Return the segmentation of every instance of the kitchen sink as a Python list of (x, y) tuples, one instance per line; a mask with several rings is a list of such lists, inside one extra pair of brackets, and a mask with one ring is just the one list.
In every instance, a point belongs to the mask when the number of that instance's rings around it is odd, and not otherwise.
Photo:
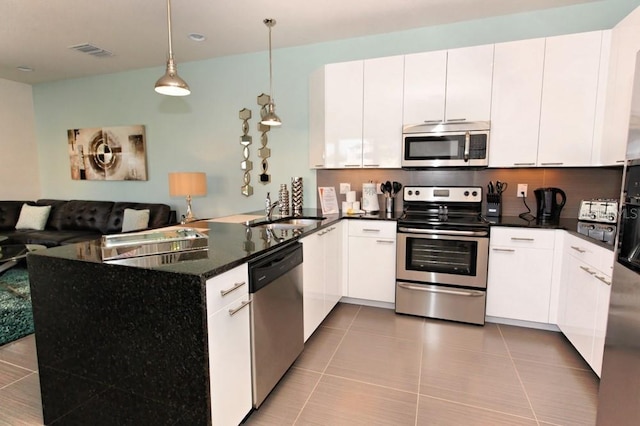
[(303, 228), (309, 226), (314, 225), (322, 221), (325, 218), (319, 217), (287, 217), (268, 221), (258, 222), (249, 226), (254, 227), (258, 227), (268, 229), (296, 229)]

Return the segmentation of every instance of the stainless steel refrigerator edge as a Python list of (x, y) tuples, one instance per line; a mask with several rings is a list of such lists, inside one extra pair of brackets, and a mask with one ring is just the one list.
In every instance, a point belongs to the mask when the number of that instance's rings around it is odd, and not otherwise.
[(598, 404), (597, 425), (604, 426), (614, 425), (619, 426), (640, 424), (640, 259), (637, 255), (640, 251), (640, 189), (638, 185), (638, 170), (640, 170), (640, 53), (636, 59), (636, 72), (634, 81), (626, 160), (623, 176), (623, 183), (616, 250), (616, 260), (614, 264), (610, 302)]

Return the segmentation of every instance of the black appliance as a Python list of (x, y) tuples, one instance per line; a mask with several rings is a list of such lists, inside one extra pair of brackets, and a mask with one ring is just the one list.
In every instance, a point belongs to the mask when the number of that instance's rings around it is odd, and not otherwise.
[(413, 186), (403, 188), (404, 211), (398, 222), (396, 290), (395, 311), (399, 313), (484, 325), (485, 317), (489, 235), (489, 224), (481, 215), (482, 187), (428, 187)]
[[(546, 188), (539, 188), (534, 190), (537, 203), (537, 221), (541, 223), (554, 223), (559, 221), (561, 211), (566, 202), (566, 194), (562, 189), (551, 187)], [(558, 198), (559, 195), (560, 201)]]

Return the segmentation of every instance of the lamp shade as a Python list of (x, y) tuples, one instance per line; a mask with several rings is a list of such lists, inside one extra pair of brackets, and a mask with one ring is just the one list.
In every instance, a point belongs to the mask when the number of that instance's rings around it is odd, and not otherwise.
[(203, 172), (173, 172), (169, 174), (169, 190), (171, 196), (202, 196), (206, 195), (207, 191), (206, 174)]

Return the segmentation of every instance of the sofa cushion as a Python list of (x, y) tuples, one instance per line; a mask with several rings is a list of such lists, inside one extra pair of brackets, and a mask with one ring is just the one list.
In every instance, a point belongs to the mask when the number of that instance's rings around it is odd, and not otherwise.
[(152, 203), (120, 202), (116, 202), (112, 210), (108, 225), (106, 234), (113, 234), (122, 232), (122, 226), (124, 215), (124, 211), (126, 208), (140, 210), (149, 209), (150, 212), (149, 217), (148, 228), (157, 228), (170, 225), (171, 223), (171, 207), (165, 204)]
[(64, 207), (68, 200), (50, 199), (40, 199), (34, 204), (41, 206), (51, 206), (51, 210), (47, 224), (45, 229), (52, 229), (59, 230), (63, 229), (62, 224), (64, 216)]
[(19, 218), (22, 207), (25, 204), (33, 204), (32, 202), (26, 201), (2, 201), (0, 204), (0, 231), (5, 230), (14, 230)]
[(18, 230), (23, 229), (44, 230), (48, 219), (51, 208), (51, 206), (32, 206), (25, 203), (21, 209), (20, 215), (15, 227)]
[(62, 207), (62, 215), (59, 230), (77, 230), (99, 232), (106, 233), (107, 227), (112, 209), (115, 203), (106, 201), (70, 200)]
[(122, 232), (127, 232), (141, 230), (146, 229), (148, 226), (150, 210), (148, 209), (139, 210), (126, 208), (124, 211), (122, 226)]

